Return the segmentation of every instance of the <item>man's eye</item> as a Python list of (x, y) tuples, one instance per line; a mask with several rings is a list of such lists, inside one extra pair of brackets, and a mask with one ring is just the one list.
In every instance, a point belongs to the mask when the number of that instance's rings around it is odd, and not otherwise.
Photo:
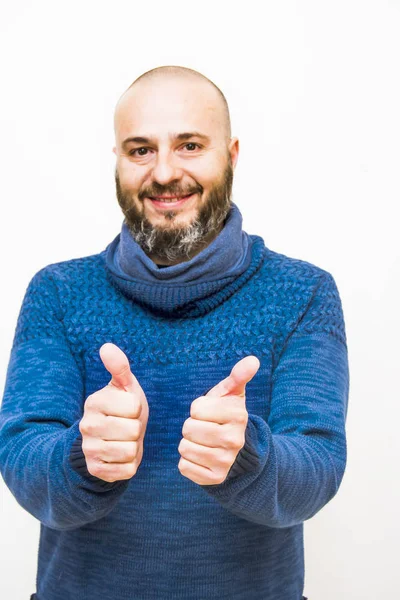
[[(148, 149), (144, 147), (142, 147), (137, 149), (136, 149), (129, 152), (129, 153), (130, 156), (134, 156), (136, 152), (141, 152), (139, 151), (145, 150), (147, 152)], [(139, 156), (145, 156), (145, 154), (140, 153)]]
[(190, 143), (185, 144), (185, 147), (189, 146), (193, 146), (198, 147), (200, 148), (199, 144), (190, 142)]

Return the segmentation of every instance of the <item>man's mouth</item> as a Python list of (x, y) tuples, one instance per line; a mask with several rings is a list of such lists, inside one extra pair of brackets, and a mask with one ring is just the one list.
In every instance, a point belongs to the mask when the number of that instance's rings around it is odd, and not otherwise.
[(172, 208), (179, 207), (184, 204), (184, 203), (195, 195), (194, 193), (184, 196), (173, 196), (169, 195), (149, 197), (149, 198), (155, 206), (163, 208), (167, 207)]

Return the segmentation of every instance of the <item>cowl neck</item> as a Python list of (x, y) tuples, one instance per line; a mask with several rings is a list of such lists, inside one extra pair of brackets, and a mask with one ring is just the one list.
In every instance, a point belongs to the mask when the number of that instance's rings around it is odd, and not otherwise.
[(205, 314), (223, 302), (246, 282), (261, 265), (265, 247), (261, 237), (247, 234), (242, 228), (242, 215), (237, 205), (232, 202), (230, 210), (220, 232), (209, 245), (191, 259), (175, 265), (161, 268), (146, 254), (132, 236), (124, 220), (121, 231), (102, 253), (111, 282), (126, 296), (159, 315), (177, 318), (199, 316)]

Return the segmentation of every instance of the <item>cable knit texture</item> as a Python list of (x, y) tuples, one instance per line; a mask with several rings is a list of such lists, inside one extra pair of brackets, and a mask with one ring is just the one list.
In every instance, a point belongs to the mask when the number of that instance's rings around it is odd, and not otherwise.
[[(193, 295), (181, 295), (178, 303), (172, 279), (147, 284), (128, 273), (125, 278), (109, 267), (112, 243), (101, 253), (48, 265), (34, 274), (27, 288), (17, 322), (0, 414), (0, 468), (4, 481), (20, 505), (41, 523), (36, 596), (37, 600), (211, 600), (302, 600), (304, 581), (303, 523), (324, 507), (338, 491), (346, 466), (346, 422), (349, 388), (347, 344), (341, 300), (332, 274), (312, 264), (269, 250), (260, 236), (248, 236), (244, 255), (249, 259), (245, 271), (215, 278), (218, 290), (203, 280)], [(127, 354), (132, 370), (146, 394), (150, 410), (142, 461), (134, 478), (108, 483), (88, 473), (79, 428), (86, 397), (108, 384), (110, 376), (99, 358), (99, 347), (106, 342), (114, 342)], [(252, 353), (260, 359), (260, 369), (246, 387), (246, 406), (249, 416), (243, 448), (239, 452), (224, 483), (200, 486), (182, 475), (177, 468), (183, 423), (190, 415), (190, 403), (226, 377), (238, 360)]]

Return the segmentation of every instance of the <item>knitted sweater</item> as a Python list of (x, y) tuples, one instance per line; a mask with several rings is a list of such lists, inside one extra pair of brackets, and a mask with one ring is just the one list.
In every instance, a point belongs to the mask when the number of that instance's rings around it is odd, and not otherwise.
[[(346, 422), (349, 387), (347, 344), (340, 297), (333, 276), (316, 265), (269, 250), (260, 236), (246, 234), (247, 252), (232, 258), (229, 277), (224, 270), (209, 282), (144, 281), (118, 272), (114, 255), (121, 236), (100, 253), (48, 265), (39, 270), (29, 282), (17, 322), (0, 414), (0, 469), (5, 482), (21, 506), (40, 521), (37, 585), (37, 600), (203, 600), (302, 600), (304, 581), (303, 525), (336, 495), (346, 467)], [(108, 340), (123, 349), (148, 401), (149, 411), (142, 462), (132, 479), (107, 483), (87, 472), (79, 427), (86, 397), (108, 384), (110, 377), (99, 357), (99, 347)], [(246, 387), (247, 424), (245, 442), (223, 483), (202, 486), (183, 476), (177, 467), (183, 422), (190, 416), (190, 403), (228, 376), (235, 363), (251, 353), (260, 359), (260, 369)], [(171, 267), (160, 269), (160, 277), (168, 277)], [(220, 249), (220, 233), (211, 251)]]

